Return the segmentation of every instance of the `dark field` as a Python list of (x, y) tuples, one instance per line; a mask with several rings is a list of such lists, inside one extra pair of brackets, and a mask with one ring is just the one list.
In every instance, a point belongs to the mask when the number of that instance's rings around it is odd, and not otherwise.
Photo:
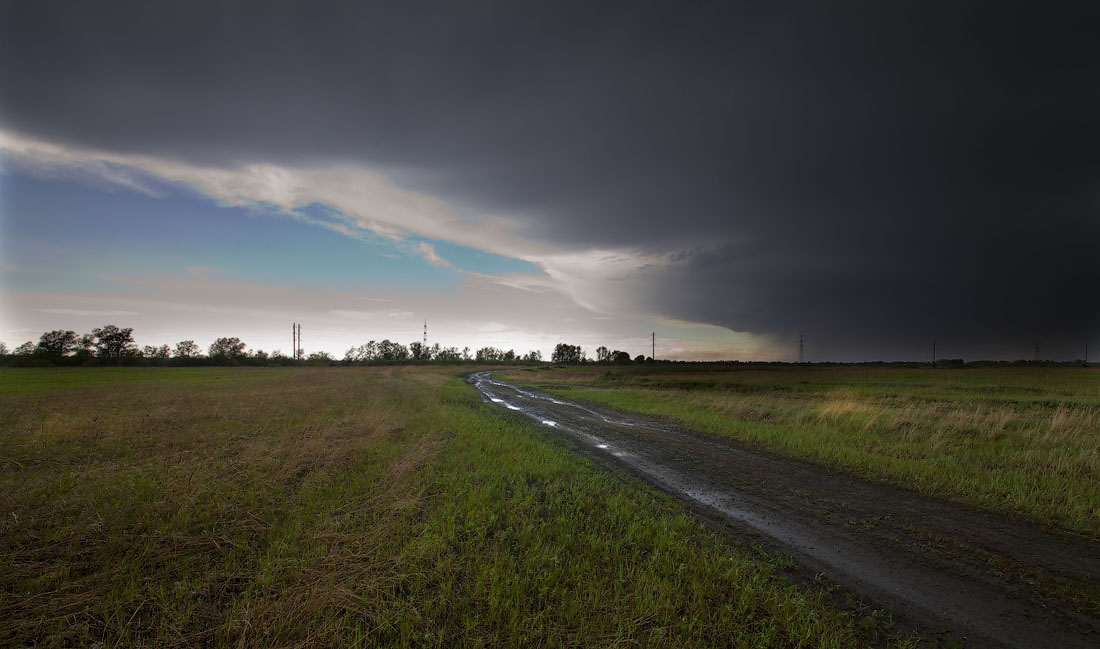
[(783, 578), (788, 562), (717, 534), (671, 499), (572, 453), (558, 440), (484, 403), (451, 369), (383, 368), (0, 370), (0, 645), (81, 647), (576, 646), (718, 646), (851, 647), (898, 644), (880, 611), (839, 611), (824, 586), (793, 586)]

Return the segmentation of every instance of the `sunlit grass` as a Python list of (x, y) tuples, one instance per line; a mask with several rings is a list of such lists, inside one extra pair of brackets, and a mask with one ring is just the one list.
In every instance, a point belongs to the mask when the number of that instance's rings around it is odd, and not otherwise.
[(774, 575), (776, 564), (754, 551), (732, 548), (665, 498), (580, 459), (540, 431), (479, 402), (471, 388), (446, 370), (401, 368), (280, 368), (259, 370), (25, 370), (0, 372), (0, 386), (32, 385), (35, 389), (0, 392), (0, 643), (7, 646), (142, 646), (325, 647), (704, 646), (859, 647), (882, 629), (862, 628), (830, 606), (821, 592), (794, 588)]
[(627, 368), (588, 367), (543, 371), (513, 371), (507, 376), (552, 390), (561, 395), (671, 419), (697, 429), (732, 437), (770, 450), (836, 467), (859, 475), (994, 510), (1017, 513), (1092, 534), (1100, 534), (1100, 371), (1081, 368), (993, 368), (948, 370), (836, 368), (731, 369)]

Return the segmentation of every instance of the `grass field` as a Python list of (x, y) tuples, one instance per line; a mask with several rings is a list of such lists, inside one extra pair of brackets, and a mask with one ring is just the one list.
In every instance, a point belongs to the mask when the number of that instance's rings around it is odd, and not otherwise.
[(664, 497), (581, 459), (541, 432), (482, 403), (452, 369), (381, 368), (143, 369), (0, 370), (0, 646), (427, 647), (618, 646), (857, 647), (872, 639), (891, 645), (872, 618), (855, 619), (833, 608), (823, 590), (793, 588), (778, 575), (783, 564), (749, 548), (731, 547)]
[(835, 467), (854, 474), (992, 510), (1015, 513), (1092, 535), (1100, 535), (1100, 370), (1089, 368), (1003, 368), (917, 369), (846, 367), (753, 367), (701, 368), (688, 366), (584, 367), (510, 371), (502, 376), (565, 396), (665, 418), (692, 428), (738, 439), (772, 451)]

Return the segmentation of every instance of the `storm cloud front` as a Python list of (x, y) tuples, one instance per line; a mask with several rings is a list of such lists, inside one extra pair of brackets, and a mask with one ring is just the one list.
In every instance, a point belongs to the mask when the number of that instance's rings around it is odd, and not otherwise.
[[(696, 342), (682, 357), (790, 359), (802, 330), (811, 360), (927, 359), (932, 342), (952, 358), (1031, 359), (1037, 342), (1046, 358), (1073, 359), (1091, 342), (1100, 355), (1100, 82), (1100, 14), (1087, 3), (830, 2), (748, 3), (336, 3), (102, 3), (6, 2), (0, 5), (0, 123), (4, 176), (93, 183), (113, 192), (190, 192), (224, 207), (262, 204), (341, 234), (400, 241), (435, 272), (459, 272), (442, 247), (449, 243), (531, 265), (532, 272), (462, 272), (465, 288), (550, 296), (589, 318), (580, 330), (568, 329), (581, 315), (563, 315), (549, 334), (596, 340), (600, 323), (678, 323), (738, 332), (740, 348)], [(506, 330), (536, 326), (544, 299), (478, 299), (470, 302)], [(1, 201), (6, 252), (16, 245), (17, 223), (38, 218), (32, 203)], [(5, 310), (23, 308), (31, 288), (8, 289)], [(330, 210), (317, 218), (300, 211), (312, 204)], [(506, 306), (532, 310), (506, 322)]]

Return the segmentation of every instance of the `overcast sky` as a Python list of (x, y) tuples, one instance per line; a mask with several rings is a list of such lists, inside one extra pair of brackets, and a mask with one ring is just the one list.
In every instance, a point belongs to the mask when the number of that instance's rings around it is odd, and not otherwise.
[(141, 345), (237, 335), (254, 348), (290, 350), (290, 322), (302, 322), (305, 348), (335, 353), (370, 339), (418, 340), (427, 317), (430, 343), (549, 350), (559, 341), (649, 354), (649, 333), (657, 331), (658, 358), (795, 360), (802, 330), (809, 360), (927, 359), (934, 341), (942, 357), (1021, 358), (1081, 358), (1086, 343), (1100, 347), (1100, 4), (1079, 2), (728, 2), (720, 3), (474, 2), (4, 2), (0, 6), (0, 338), (12, 348), (48, 329), (132, 326)]

